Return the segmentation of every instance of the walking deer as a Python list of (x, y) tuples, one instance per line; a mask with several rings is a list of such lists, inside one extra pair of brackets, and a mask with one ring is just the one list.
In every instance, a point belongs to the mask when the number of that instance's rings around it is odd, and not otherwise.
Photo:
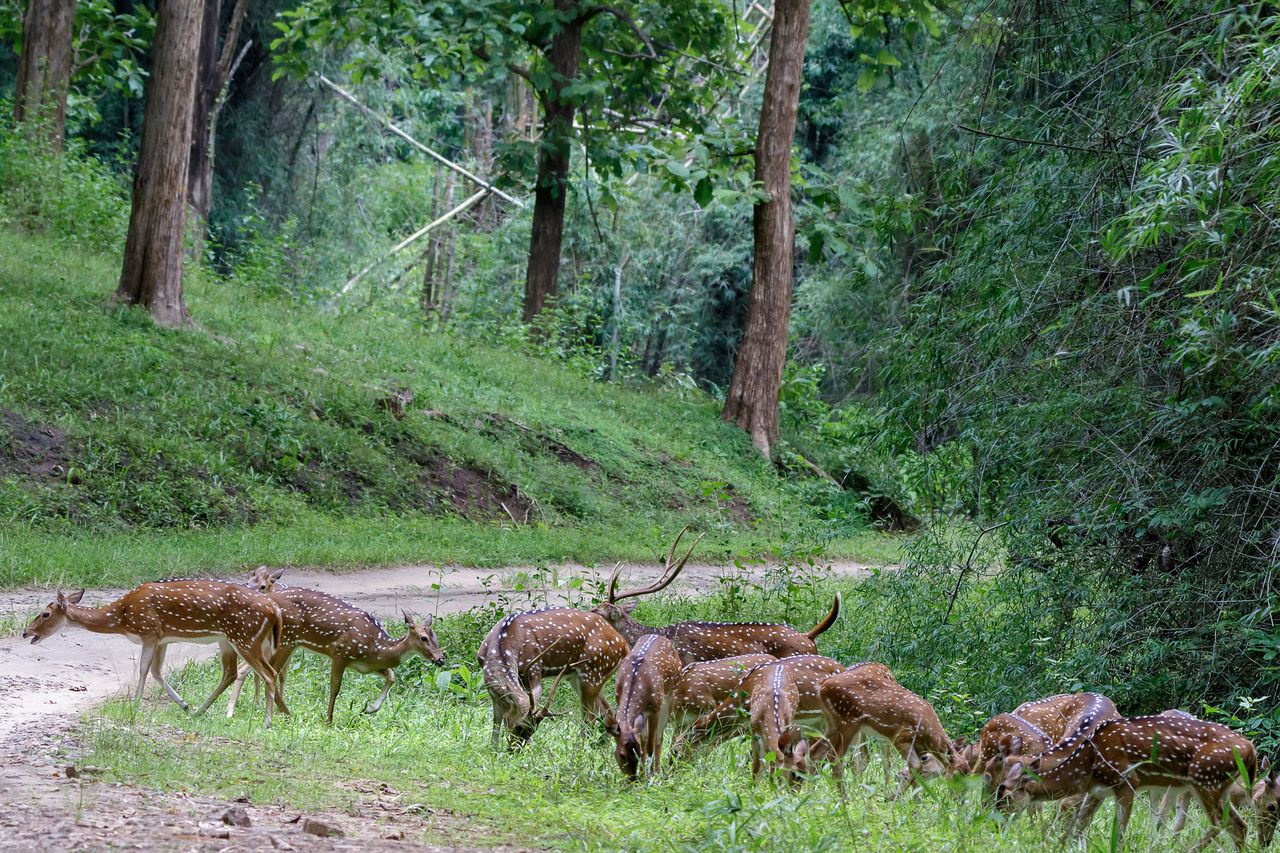
[[(1239, 848), (1243, 846), (1245, 823), (1234, 807), (1243, 802), (1249, 780), (1256, 776), (1257, 758), (1253, 744), (1227, 727), (1185, 716), (1164, 714), (1105, 721), (1089, 736), (1080, 733), (1040, 756), (1024, 760), (1019, 755), (1007, 758), (1005, 776), (998, 792), (998, 802), (1004, 810), (1029, 800), (1054, 799), (1083, 794), (1111, 794), (1117, 802), (1117, 841), (1121, 840), (1128, 823), (1135, 793), (1146, 788), (1187, 788), (1197, 797), (1212, 824), (1192, 849), (1200, 850), (1219, 833), (1225, 815), (1229, 832)], [(1084, 831), (1094, 809), (1082, 810), (1075, 832)]]
[[(600, 696), (600, 690), (629, 650), (628, 642), (598, 614), (566, 608), (548, 608), (506, 616), (492, 628), (480, 646), (477, 656), (493, 706), (493, 746), (499, 747), (504, 726), (513, 746), (531, 738), (540, 722), (550, 715), (549, 708), (560, 678), (567, 674), (573, 676), (577, 684), (584, 716), (589, 724), (608, 714), (608, 706)], [(543, 674), (559, 675), (545, 704), (540, 708)]]
[(743, 654), (760, 653), (782, 658), (794, 655), (818, 653), (814, 640), (833, 625), (839, 614), (841, 599), (837, 593), (828, 616), (807, 632), (800, 632), (786, 625), (770, 623), (732, 623), (689, 621), (661, 627), (643, 625), (631, 617), (635, 601), (623, 605), (619, 602), (659, 592), (671, 584), (682, 570), (702, 537), (698, 538), (678, 562), (673, 559), (687, 526), (676, 538), (668, 552), (662, 576), (649, 586), (618, 592), (617, 586), (622, 564), (615, 565), (607, 589), (606, 600), (596, 605), (592, 611), (603, 617), (632, 644), (645, 634), (659, 634), (671, 640), (684, 663), (714, 660)]
[(616, 720), (609, 728), (616, 741), (615, 757), (623, 774), (634, 781), (642, 768), (647, 763), (656, 774), (660, 765), (663, 739), (672, 700), (681, 670), (680, 658), (668, 638), (655, 635), (643, 636), (618, 667), (616, 689), (617, 709)]
[(949, 738), (931, 705), (927, 701), (898, 684), (885, 666), (877, 664), (863, 664), (823, 680), (819, 690), (826, 726), (824, 738), (814, 749), (813, 759), (830, 758), (836, 780), (843, 788), (842, 759), (848, 749), (869, 736), (888, 742), (907, 762), (907, 767), (900, 775), (899, 796), (915, 779), (969, 772), (962, 750), (966, 742)]
[[(271, 663), (278, 673), (277, 699), (282, 696), (289, 658), (299, 646), (331, 658), (330, 687), (326, 719), (331, 725), (337, 697), (347, 668), (362, 673), (379, 673), (385, 680), (379, 696), (365, 707), (365, 714), (377, 713), (394, 685), (394, 670), (408, 657), (419, 655), (439, 666), (447, 663), (432, 627), (433, 617), (420, 618), (407, 611), (402, 611), (407, 633), (398, 639), (392, 638), (372, 615), (336, 597), (315, 590), (275, 586), (284, 569), (272, 570), (262, 566), (252, 574), (251, 583), (280, 607), (284, 621), (283, 636)], [(226, 716), (232, 716), (248, 670), (237, 676)], [(213, 696), (220, 694), (230, 683), (224, 667), (223, 680)]]
[(164, 677), (161, 667), (164, 645), (175, 642), (215, 642), (232, 647), (267, 683), (266, 727), (270, 726), (275, 700), (275, 670), (269, 663), (284, 630), (282, 610), (272, 600), (243, 586), (212, 580), (193, 580), (143, 584), (102, 608), (80, 606), (84, 590), (68, 595), (58, 592), (56, 599), (22, 632), (33, 644), (58, 631), (66, 623), (100, 634), (119, 634), (142, 645), (135, 701), (141, 700), (149, 671), (162, 686), (168, 696), (185, 710), (189, 708)]

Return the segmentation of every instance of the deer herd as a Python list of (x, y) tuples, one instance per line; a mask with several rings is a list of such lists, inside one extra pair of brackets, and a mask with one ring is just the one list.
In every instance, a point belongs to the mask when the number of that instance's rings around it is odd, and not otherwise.
[[(1228, 728), (1175, 710), (1151, 716), (1122, 717), (1111, 699), (1096, 693), (1062, 694), (1032, 701), (989, 719), (974, 742), (949, 737), (930, 703), (899, 683), (887, 666), (873, 662), (844, 663), (819, 654), (815, 641), (840, 615), (839, 595), (825, 618), (806, 633), (781, 624), (688, 621), (666, 626), (644, 626), (631, 616), (636, 599), (665, 589), (684, 568), (698, 542), (674, 559), (683, 531), (669, 550), (661, 579), (644, 588), (618, 592), (619, 569), (614, 569), (603, 600), (590, 610), (553, 607), (508, 615), (492, 626), (476, 655), (493, 708), (493, 747), (517, 747), (533, 737), (565, 677), (576, 687), (587, 726), (601, 725), (614, 740), (617, 765), (628, 780), (661, 772), (664, 737), (669, 725), (681, 733), (671, 749), (677, 760), (696, 748), (750, 732), (752, 775), (775, 774), (795, 785), (829, 766), (842, 794), (846, 753), (859, 773), (867, 764), (871, 743), (884, 746), (886, 781), (892, 751), (903, 759), (896, 793), (934, 777), (977, 777), (999, 811), (1008, 812), (1054, 801), (1066, 818), (1068, 838), (1082, 835), (1104, 797), (1116, 799), (1116, 846), (1127, 826), (1136, 793), (1150, 791), (1158, 823), (1175, 806), (1174, 833), (1181, 829), (1191, 798), (1199, 802), (1211, 825), (1193, 849), (1202, 849), (1225, 827), (1237, 846), (1243, 846), (1247, 826), (1240, 812), (1248, 801), (1256, 814), (1260, 846), (1269, 846), (1280, 815), (1280, 777), (1249, 740)], [(345, 670), (381, 674), (384, 688), (365, 713), (377, 713), (395, 683), (393, 671), (407, 656), (420, 655), (440, 666), (447, 661), (432, 629), (432, 618), (403, 613), (407, 633), (395, 640), (366, 612), (323, 592), (280, 586), (282, 571), (259, 568), (246, 584), (189, 579), (145, 583), (102, 608), (81, 606), (82, 592), (58, 596), (21, 634), (34, 644), (71, 624), (96, 633), (123, 635), (142, 646), (135, 700), (141, 699), (149, 673), (184, 711), (189, 706), (165, 679), (161, 668), (167, 644), (177, 642), (218, 643), (223, 677), (198, 714), (234, 684), (227, 715), (232, 716), (243, 682), (252, 671), (265, 690), (265, 725), (270, 727), (273, 709), (288, 714), (283, 693), (288, 660), (299, 646), (329, 657), (332, 663), (327, 718), (330, 724)], [(616, 680), (613, 705), (602, 694), (609, 678)]]

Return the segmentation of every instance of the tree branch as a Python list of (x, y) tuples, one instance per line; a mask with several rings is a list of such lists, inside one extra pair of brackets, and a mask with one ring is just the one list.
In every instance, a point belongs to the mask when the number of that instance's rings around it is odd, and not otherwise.
[[(234, 72), (232, 68), (233, 63), (238, 64), (236, 49), (243, 22), (246, 16), (248, 5), (248, 0), (237, 0), (230, 19), (218, 64), (218, 88), (225, 86)], [(243, 59), (243, 50), (239, 57)]]
[[(1093, 147), (1088, 147), (1050, 141), (1046, 141), (1010, 136), (982, 130), (962, 124), (956, 124), (956, 128), (979, 136), (1013, 142), (1021, 144), (1032, 145), (1099, 155), (1109, 153), (1101, 148)], [(1117, 148), (1115, 152), (1131, 156), (1146, 158), (1151, 156), (1138, 151), (1121, 151)]]
[(651, 39), (626, 11), (612, 6), (600, 5), (591, 7), (584, 12), (583, 19), (588, 19), (598, 14), (605, 13), (609, 14), (629, 27), (643, 43), (649, 52), (649, 58), (655, 60), (660, 57)]

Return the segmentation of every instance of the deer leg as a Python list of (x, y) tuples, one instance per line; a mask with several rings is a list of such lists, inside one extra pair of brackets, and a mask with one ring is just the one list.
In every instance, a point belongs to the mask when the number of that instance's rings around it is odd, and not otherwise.
[(341, 688), (343, 676), (346, 666), (345, 662), (336, 658), (332, 661), (328, 707), (326, 721), (331, 725), (333, 721), (334, 708), (338, 694)]
[(763, 759), (762, 740), (757, 736), (753, 736), (751, 753), (753, 781), (758, 780), (762, 769)]
[(375, 701), (367, 705), (364, 711), (367, 714), (376, 714), (387, 697), (395, 681), (394, 671), (389, 668), (380, 673), (384, 678), (384, 686), (380, 694)]
[(1183, 791), (1178, 797), (1175, 806), (1175, 816), (1171, 831), (1174, 834), (1180, 833), (1183, 829), (1186, 822), (1188, 809), (1190, 805), (1191, 792), (1187, 791)]
[(168, 697), (182, 708), (185, 713), (190, 710), (188, 705), (169, 683), (163, 673), (163, 663), (166, 647), (162, 644), (157, 647), (150, 670), (152, 677), (161, 685)]
[(1116, 804), (1116, 822), (1115, 849), (1123, 851), (1123, 840), (1131, 815), (1135, 791), (1127, 782), (1112, 790)]
[[(228, 702), (226, 713), (228, 719), (232, 718), (246, 679), (253, 672), (252, 668), (246, 665), (236, 673), (234, 684)], [(257, 699), (257, 694), (260, 682), (255, 672), (254, 677), (254, 686), (255, 690), (254, 699), (254, 704), (256, 707)]]
[(140, 703), (142, 699), (148, 673), (157, 650), (157, 643), (149, 642), (143, 645), (140, 653), (139, 664), (139, 678), (134, 698), (135, 704)]
[(663, 702), (657, 716), (657, 724), (652, 733), (653, 741), (653, 748), (652, 771), (654, 775), (658, 774), (661, 761), (663, 743), (669, 716), (669, 703)]
[[(195, 712), (197, 716), (203, 714), (213, 703), (236, 679), (239, 657), (235, 648), (228, 644), (220, 642), (220, 661), (222, 672), (222, 676), (219, 683), (210, 695)], [(227, 716), (230, 717), (234, 710), (234, 696), (232, 704), (229, 708)]]

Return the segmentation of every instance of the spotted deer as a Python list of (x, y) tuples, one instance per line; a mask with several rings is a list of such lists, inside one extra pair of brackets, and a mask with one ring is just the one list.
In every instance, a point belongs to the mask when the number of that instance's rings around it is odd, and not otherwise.
[(141, 700), (149, 671), (172, 699), (186, 711), (188, 706), (166, 680), (161, 669), (163, 647), (174, 642), (216, 642), (232, 647), (267, 684), (266, 728), (270, 726), (275, 705), (275, 669), (269, 663), (285, 629), (281, 608), (268, 598), (239, 585), (209, 580), (193, 580), (142, 584), (115, 601), (99, 608), (79, 605), (85, 590), (68, 595), (59, 592), (55, 600), (25, 629), (22, 636), (35, 644), (69, 624), (100, 634), (120, 634), (142, 645), (135, 701)]
[[(1078, 734), (1037, 757), (1009, 756), (996, 801), (1004, 811), (1031, 800), (1049, 800), (1084, 794), (1113, 796), (1117, 802), (1116, 841), (1118, 846), (1128, 825), (1135, 793), (1144, 789), (1187, 788), (1197, 797), (1212, 824), (1192, 849), (1201, 850), (1220, 832), (1225, 814), (1229, 833), (1239, 848), (1243, 846), (1246, 825), (1234, 807), (1244, 802), (1249, 781), (1257, 775), (1257, 755), (1252, 743), (1224, 726), (1181, 715), (1160, 715), (1114, 719), (1100, 724), (1091, 735)], [(1074, 832), (1086, 830), (1093, 809), (1083, 810)]]
[[(332, 595), (309, 589), (275, 586), (285, 570), (270, 570), (263, 566), (252, 574), (250, 584), (263, 592), (281, 608), (285, 631), (271, 663), (278, 673), (277, 699), (282, 696), (288, 661), (299, 646), (331, 658), (330, 685), (326, 721), (332, 724), (334, 709), (345, 671), (349, 669), (362, 673), (377, 673), (383, 677), (384, 685), (378, 697), (364, 708), (366, 714), (378, 713), (395, 683), (394, 669), (408, 658), (417, 654), (439, 666), (447, 662), (434, 631), (432, 615), (420, 618), (408, 611), (402, 611), (407, 633), (394, 639), (372, 615)], [(227, 716), (232, 717), (245, 678), (249, 671), (246, 667), (235, 679), (235, 687), (228, 705)], [(223, 680), (215, 692), (215, 697), (231, 684), (224, 666)]]
[(620, 602), (659, 592), (671, 584), (682, 570), (702, 537), (699, 537), (678, 562), (674, 560), (675, 553), (687, 527), (676, 538), (669, 550), (661, 578), (648, 586), (619, 592), (617, 586), (622, 566), (618, 563), (611, 574), (605, 600), (594, 607), (593, 611), (604, 618), (632, 644), (645, 634), (660, 634), (671, 640), (684, 663), (715, 660), (737, 655), (759, 653), (781, 658), (796, 655), (817, 653), (815, 639), (831, 627), (838, 617), (841, 599), (837, 593), (829, 615), (808, 632), (800, 632), (786, 625), (770, 623), (734, 623), (687, 621), (660, 627), (643, 625), (631, 617), (635, 601), (624, 604)]
[[(600, 697), (600, 690), (629, 650), (628, 642), (598, 614), (567, 608), (549, 608), (509, 615), (498, 622), (482, 641), (477, 656), (493, 706), (493, 746), (498, 748), (504, 727), (513, 746), (531, 738), (540, 722), (550, 715), (550, 704), (560, 677), (572, 675), (577, 684), (584, 716), (589, 724), (609, 714), (607, 703)], [(539, 708), (542, 691), (542, 676), (556, 673), (558, 677), (545, 704)]]
[(615, 757), (622, 772), (629, 779), (635, 780), (646, 764), (656, 774), (660, 766), (664, 734), (672, 701), (681, 671), (680, 659), (669, 639), (656, 635), (646, 635), (639, 640), (618, 667), (616, 683), (617, 712), (615, 721), (608, 727), (616, 742)]
[(984, 726), (975, 745), (971, 745), (967, 763), (972, 772), (981, 772), (987, 788), (993, 793), (1004, 776), (1004, 759), (1010, 755), (1034, 756), (1042, 754), (1055, 746), (1057, 742), (1048, 732), (1014, 712), (995, 715)]
[(733, 691), (718, 706), (703, 714), (694, 724), (685, 744), (699, 744), (717, 733), (722, 737), (733, 733), (733, 727), (724, 725), (738, 717), (740, 709), (748, 709), (752, 738), (752, 773), (757, 779), (764, 770), (767, 756), (772, 755), (777, 766), (791, 781), (807, 770), (808, 742), (801, 729), (802, 724), (820, 719), (821, 710), (818, 695), (818, 685), (832, 673), (843, 671), (844, 666), (833, 659), (817, 655), (797, 655), (758, 664), (746, 672), (739, 689)]
[(745, 654), (717, 660), (691, 663), (683, 666), (675, 691), (670, 712), (672, 722), (677, 725), (688, 724), (744, 691), (743, 684), (746, 674), (759, 665), (776, 662), (778, 658), (765, 654)]
[(819, 693), (826, 724), (826, 734), (814, 749), (813, 760), (829, 759), (837, 780), (843, 789), (842, 760), (847, 750), (869, 737), (887, 741), (907, 762), (907, 767), (900, 775), (898, 795), (917, 779), (968, 772), (963, 753), (966, 741), (950, 739), (929, 702), (897, 683), (884, 665), (866, 664), (829, 677), (820, 684)]

